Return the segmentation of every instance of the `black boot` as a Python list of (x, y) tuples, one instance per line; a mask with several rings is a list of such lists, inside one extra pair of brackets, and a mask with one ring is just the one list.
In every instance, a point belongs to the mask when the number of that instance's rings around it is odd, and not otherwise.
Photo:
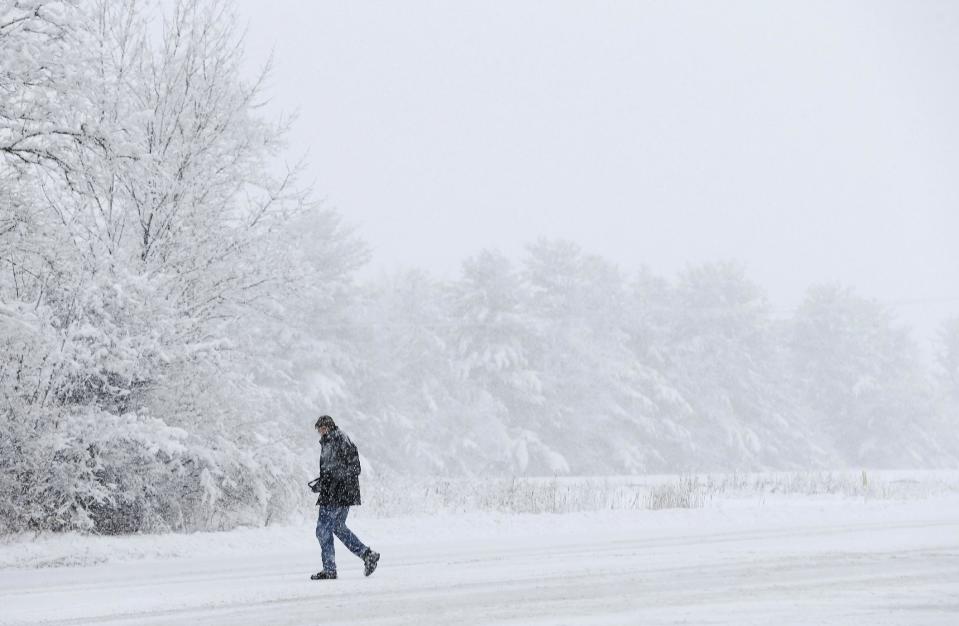
[(338, 578), (336, 572), (320, 571), (310, 576), (311, 580), (330, 580)]
[(376, 569), (380, 554), (368, 548), (362, 557), (365, 565), (365, 576), (370, 576)]

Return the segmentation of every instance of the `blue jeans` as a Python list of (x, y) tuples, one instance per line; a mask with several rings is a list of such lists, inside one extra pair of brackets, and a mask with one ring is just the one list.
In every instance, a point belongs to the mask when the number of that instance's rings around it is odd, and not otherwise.
[(321, 546), (322, 554), (323, 570), (332, 573), (336, 572), (334, 544), (333, 539), (334, 535), (355, 555), (362, 558), (368, 548), (349, 530), (345, 524), (349, 511), (349, 506), (324, 506), (320, 505), (316, 529), (316, 536)]

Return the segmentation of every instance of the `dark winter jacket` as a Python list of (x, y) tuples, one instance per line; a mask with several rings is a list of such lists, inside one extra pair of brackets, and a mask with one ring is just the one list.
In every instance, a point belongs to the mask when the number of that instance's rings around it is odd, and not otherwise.
[(337, 428), (334, 428), (319, 440), (322, 445), (320, 461), (319, 496), (316, 505), (335, 506), (353, 506), (361, 504), (359, 481), (361, 467), (357, 449), (347, 435)]

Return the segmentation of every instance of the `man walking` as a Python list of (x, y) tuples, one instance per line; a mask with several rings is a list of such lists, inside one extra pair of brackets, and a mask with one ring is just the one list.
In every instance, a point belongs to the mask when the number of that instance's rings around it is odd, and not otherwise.
[(361, 468), (357, 448), (345, 433), (340, 430), (330, 416), (324, 415), (317, 420), (315, 427), (321, 436), (320, 476), (310, 483), (311, 489), (319, 495), (317, 502), (319, 509), (316, 533), (322, 552), (323, 570), (311, 576), (313, 580), (337, 579), (333, 536), (337, 537), (352, 553), (363, 560), (367, 577), (376, 569), (380, 555), (362, 543), (345, 524), (351, 506), (361, 505), (359, 479)]

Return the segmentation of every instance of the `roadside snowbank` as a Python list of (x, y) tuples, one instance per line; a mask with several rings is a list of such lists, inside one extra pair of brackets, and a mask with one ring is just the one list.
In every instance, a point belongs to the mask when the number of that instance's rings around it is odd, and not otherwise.
[[(593, 532), (630, 534), (639, 530), (649, 539), (676, 537), (690, 531), (746, 531), (757, 528), (774, 529), (800, 523), (816, 525), (907, 522), (919, 516), (959, 519), (959, 494), (949, 492), (921, 499), (892, 499), (884, 500), (835, 494), (811, 495), (766, 493), (745, 497), (713, 497), (701, 508), (657, 510), (610, 510), (555, 514), (483, 512), (449, 512), (383, 518), (360, 507), (351, 510), (349, 524), (360, 537), (372, 545), (387, 538), (393, 544), (422, 542), (425, 536), (435, 543), (454, 545), (465, 540), (494, 543), (507, 537), (519, 544), (536, 544), (541, 538), (550, 543), (567, 535), (571, 539)], [(265, 528), (245, 528), (227, 532), (118, 536), (93, 536), (74, 533), (8, 536), (0, 545), (0, 569), (85, 566), (113, 562), (287, 552), (291, 553), (318, 552), (310, 512), (298, 520)]]

